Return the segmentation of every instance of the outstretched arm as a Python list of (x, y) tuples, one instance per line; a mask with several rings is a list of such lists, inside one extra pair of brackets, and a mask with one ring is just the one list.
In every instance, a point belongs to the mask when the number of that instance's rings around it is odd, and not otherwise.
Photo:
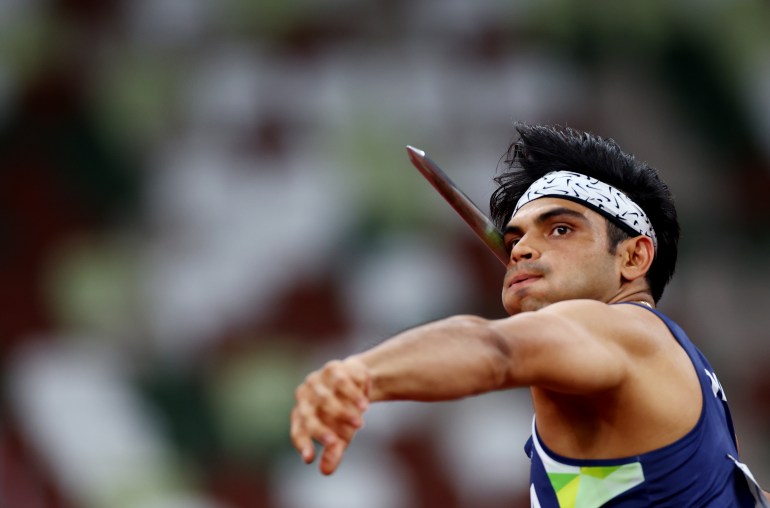
[(345, 449), (363, 422), (362, 417), (370, 402), (393, 400), (437, 401), (457, 399), (476, 394), (511, 387), (535, 385), (572, 393), (587, 393), (606, 389), (620, 383), (625, 373), (624, 351), (615, 342), (605, 339), (611, 335), (596, 324), (604, 321), (593, 314), (606, 312), (607, 306), (598, 302), (566, 303), (500, 320), (487, 320), (472, 316), (458, 316), (410, 329), (365, 352), (341, 361), (330, 362), (321, 369), (310, 374), (296, 392), (297, 403), (292, 413), (292, 441), (307, 463), (315, 458), (313, 439), (325, 446), (320, 462), (322, 472), (329, 474), (335, 470)]
[(315, 459), (314, 439), (324, 447), (320, 465), (321, 471), (328, 475), (335, 470), (344, 451), (355, 433), (363, 424), (362, 417), (370, 402), (386, 400), (411, 400), (430, 401), (455, 399), (500, 387), (504, 358), (496, 337), (487, 328), (487, 321), (469, 316), (462, 316), (439, 321), (408, 330), (369, 350), (341, 361), (337, 360), (329, 362), (320, 369), (308, 375), (295, 394), (297, 402), (292, 413), (292, 441), (307, 463)]

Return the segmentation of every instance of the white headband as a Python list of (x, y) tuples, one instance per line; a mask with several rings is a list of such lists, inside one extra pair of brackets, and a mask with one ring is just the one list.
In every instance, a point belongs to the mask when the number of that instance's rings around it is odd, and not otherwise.
[(657, 237), (650, 221), (644, 211), (626, 195), (617, 189), (594, 178), (578, 173), (567, 171), (555, 171), (547, 174), (534, 182), (520, 198), (513, 212), (512, 217), (526, 204), (536, 199), (548, 196), (575, 200), (586, 203), (609, 218), (621, 222), (639, 234), (648, 236), (652, 241), (657, 252)]

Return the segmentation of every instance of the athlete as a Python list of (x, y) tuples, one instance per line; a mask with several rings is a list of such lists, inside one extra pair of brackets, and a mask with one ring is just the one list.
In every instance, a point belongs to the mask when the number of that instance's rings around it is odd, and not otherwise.
[(769, 507), (768, 500), (740, 459), (726, 397), (712, 366), (673, 321), (654, 308), (675, 270), (679, 226), (671, 193), (654, 169), (623, 152), (613, 141), (568, 128), (517, 125), (518, 139), (511, 145), (504, 172), (495, 179), (498, 185), (490, 200), (491, 218), (502, 230), (510, 256), (502, 288), (502, 302), (510, 317), (496, 321), (462, 314), (407, 330), (362, 353), (331, 362), (309, 375), (297, 389), (291, 428), (292, 442), (308, 464), (317, 456), (313, 441), (321, 443), (320, 471), (333, 474), (371, 402), (392, 400), (443, 401), (504, 389), (529, 387), (534, 407), (532, 434), (525, 448), (531, 460), (530, 494), (532, 507)]

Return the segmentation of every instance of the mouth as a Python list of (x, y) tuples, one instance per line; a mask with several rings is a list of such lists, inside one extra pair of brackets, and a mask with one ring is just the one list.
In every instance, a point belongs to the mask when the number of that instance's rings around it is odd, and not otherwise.
[(518, 274), (509, 281), (508, 286), (509, 289), (518, 289), (530, 285), (543, 277), (541, 275), (529, 274)]

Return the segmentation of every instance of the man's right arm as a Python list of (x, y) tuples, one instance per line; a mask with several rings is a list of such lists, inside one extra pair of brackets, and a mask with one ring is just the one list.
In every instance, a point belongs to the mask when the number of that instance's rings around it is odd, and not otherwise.
[(565, 393), (586, 394), (604, 391), (621, 383), (626, 374), (628, 351), (617, 341), (616, 323), (623, 320), (617, 313), (638, 312), (630, 306), (610, 306), (596, 301), (574, 300), (551, 305), (539, 311), (523, 313), (501, 320), (488, 320), (473, 316), (458, 316), (408, 330), (363, 353), (352, 356), (366, 366), (371, 376), (370, 401), (393, 400), (437, 401), (450, 400), (501, 389), (529, 386), (537, 386)]
[(342, 453), (362, 423), (362, 416), (369, 402), (388, 400), (407, 400), (428, 401), (451, 400), (499, 389), (535, 385), (569, 393), (589, 393), (608, 389), (620, 383), (625, 374), (622, 348), (605, 338), (605, 334), (596, 324), (607, 320), (596, 314), (606, 312), (608, 307), (598, 302), (572, 302), (551, 305), (541, 311), (525, 313), (509, 318), (493, 321), (471, 316), (458, 316), (410, 329), (365, 352), (341, 361), (330, 362), (320, 370), (310, 374), (296, 392), (297, 404), (292, 414), (292, 441), (308, 463), (314, 459), (313, 439), (325, 446), (320, 469), (328, 474), (336, 468)]

